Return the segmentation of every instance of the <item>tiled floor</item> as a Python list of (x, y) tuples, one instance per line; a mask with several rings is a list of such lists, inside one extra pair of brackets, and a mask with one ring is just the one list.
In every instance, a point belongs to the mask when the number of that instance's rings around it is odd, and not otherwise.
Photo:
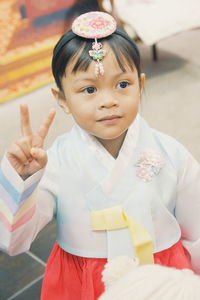
[(0, 300), (10, 300), (12, 299), (17, 300), (39, 300), (40, 296), (41, 284), (43, 276), (45, 265), (50, 252), (53, 246), (55, 239), (55, 224), (53, 220), (49, 225), (44, 228), (33, 243), (30, 250), (26, 253), (11, 257), (1, 252), (0, 255)]

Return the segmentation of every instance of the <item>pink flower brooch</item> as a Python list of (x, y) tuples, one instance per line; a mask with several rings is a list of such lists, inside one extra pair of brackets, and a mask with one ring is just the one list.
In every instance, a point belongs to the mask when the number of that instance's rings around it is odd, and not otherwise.
[(155, 152), (157, 151), (150, 149), (141, 153), (141, 156), (139, 160), (135, 165), (137, 168), (136, 172), (137, 176), (147, 182), (152, 180), (153, 178), (154, 177), (159, 174), (165, 163), (164, 162), (159, 152)]

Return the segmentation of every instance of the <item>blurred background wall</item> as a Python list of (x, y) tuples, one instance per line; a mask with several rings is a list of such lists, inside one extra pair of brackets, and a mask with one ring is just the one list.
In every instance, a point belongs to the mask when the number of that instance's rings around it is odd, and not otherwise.
[(46, 84), (53, 80), (50, 67), (53, 47), (59, 38), (66, 30), (70, 28), (71, 23), (75, 16), (90, 10), (97, 10), (97, 2), (94, 0), (50, 0), (46, 1), (42, 0), (0, 0), (0, 103), (1, 103), (22, 95)]

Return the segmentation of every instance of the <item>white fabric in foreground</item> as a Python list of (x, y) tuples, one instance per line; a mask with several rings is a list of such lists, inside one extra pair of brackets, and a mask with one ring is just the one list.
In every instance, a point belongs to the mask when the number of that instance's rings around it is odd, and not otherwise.
[(199, 300), (200, 294), (200, 277), (196, 275), (190, 270), (187, 269), (183, 270), (179, 270), (174, 268), (170, 268), (158, 265), (150, 265), (138, 266), (138, 262), (125, 256), (121, 256), (107, 263), (103, 272), (102, 276), (106, 289), (105, 293), (98, 300), (131, 300), (135, 299), (142, 300), (170, 300), (174, 299), (179, 300)]

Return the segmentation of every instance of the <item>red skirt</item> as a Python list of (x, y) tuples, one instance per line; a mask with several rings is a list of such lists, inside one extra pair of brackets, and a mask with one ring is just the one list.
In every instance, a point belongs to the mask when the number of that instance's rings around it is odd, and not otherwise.
[[(41, 300), (96, 300), (104, 292), (104, 286), (101, 280), (101, 274), (107, 259), (97, 258), (86, 258), (73, 255), (65, 252), (56, 242), (48, 260), (42, 288)], [(154, 254), (154, 262), (161, 265), (183, 269), (185, 268), (192, 269), (189, 255), (183, 247), (180, 241), (168, 249)]]

